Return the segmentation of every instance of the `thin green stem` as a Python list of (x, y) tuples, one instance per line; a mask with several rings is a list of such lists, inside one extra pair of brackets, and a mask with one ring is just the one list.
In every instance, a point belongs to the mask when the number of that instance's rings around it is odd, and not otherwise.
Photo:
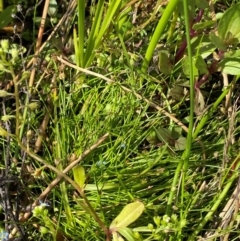
[(175, 172), (175, 173), (172, 183), (170, 192), (167, 203), (167, 208), (166, 213), (170, 218), (171, 214), (171, 210), (173, 205), (173, 198), (177, 188), (177, 183), (179, 180), (179, 176), (183, 166), (183, 159), (181, 159), (180, 158), (179, 163)]
[(18, 85), (17, 78), (14, 72), (13, 67), (10, 63), (10, 65), (11, 75), (12, 75), (14, 87), (15, 104), (16, 106), (16, 125), (15, 134), (17, 138), (19, 137), (19, 133), (20, 119), (20, 112), (19, 95), (19, 90)]
[(190, 81), (190, 107), (189, 126), (188, 130), (189, 129), (187, 137), (187, 144), (186, 149), (182, 156), (182, 158), (184, 161), (184, 172), (188, 171), (187, 170), (188, 165), (188, 161), (190, 156), (192, 144), (192, 132), (194, 124), (194, 75), (193, 71), (192, 52), (191, 43), (190, 32), (189, 19), (188, 4), (188, 0), (184, 0), (183, 2), (184, 8), (184, 16), (186, 28), (186, 35), (187, 43), (188, 49), (187, 47), (189, 65)]
[(78, 47), (79, 52), (77, 53), (79, 58), (77, 62), (78, 63), (79, 63), (81, 67), (84, 67), (84, 48), (85, 24), (85, 0), (78, 0), (78, 37), (79, 49)]
[[(184, 152), (176, 170), (175, 173), (167, 205), (167, 215), (169, 215), (170, 217), (171, 211), (171, 206), (173, 202), (173, 199), (180, 173), (183, 171), (183, 175), (181, 179), (182, 181), (181, 186), (182, 184), (182, 189), (181, 187), (182, 193), (181, 198), (182, 206), (183, 208), (183, 203), (185, 176), (187, 169), (188, 165), (188, 161), (190, 156), (192, 144), (192, 131), (194, 123), (194, 78), (193, 73), (192, 52), (190, 46), (188, 49), (188, 54), (190, 73), (190, 108), (189, 125), (189, 129), (187, 139), (187, 144), (185, 152)], [(186, 33), (187, 43), (189, 47), (191, 44), (190, 34), (189, 17), (187, 0), (185, 0), (184, 3), (184, 16), (186, 28)]]
[(146, 52), (142, 67), (142, 69), (141, 69), (143, 73), (146, 73), (150, 62), (151, 60), (157, 44), (163, 33), (165, 29), (165, 28), (169, 22), (171, 16), (179, 0), (170, 0), (170, 1), (167, 6), (155, 30)]

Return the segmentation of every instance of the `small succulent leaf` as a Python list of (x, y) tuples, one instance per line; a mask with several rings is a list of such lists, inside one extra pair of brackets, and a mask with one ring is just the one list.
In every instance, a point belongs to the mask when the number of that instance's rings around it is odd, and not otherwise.
[(179, 138), (181, 136), (182, 132), (182, 128), (179, 126), (174, 126), (172, 130), (172, 138), (175, 139)]
[(210, 39), (213, 44), (215, 44), (216, 47), (220, 50), (225, 52), (227, 49), (227, 47), (224, 42), (221, 38), (218, 38), (220, 37), (214, 34), (216, 33), (210, 33)]
[(195, 3), (198, 8), (203, 9), (210, 7), (209, 6), (209, 4), (207, 0), (195, 0)]
[(172, 65), (167, 53), (167, 51), (159, 51), (159, 58), (158, 65), (159, 69), (163, 74), (167, 74), (167, 75), (171, 74), (172, 69)]
[(10, 6), (9, 6), (6, 8), (1, 12), (0, 13), (0, 29), (1, 29), (7, 26), (13, 19), (12, 15), (14, 14), (15, 15), (17, 10), (16, 7), (17, 6), (12, 6), (14, 5)]
[(208, 74), (208, 70), (207, 65), (203, 58), (199, 55), (197, 57), (196, 55), (195, 62), (195, 66), (199, 71), (200, 74)]
[(166, 128), (165, 128), (159, 127), (161, 128), (156, 129), (156, 131), (158, 139), (166, 143), (168, 143), (171, 138), (172, 138), (172, 134), (171, 131)]
[(49, 16), (52, 17), (55, 15), (56, 15), (58, 7), (58, 5), (56, 1), (57, 0), (50, 0), (49, 4), (48, 13)]
[(135, 240), (132, 230), (126, 227), (121, 227), (123, 228), (118, 228), (118, 233), (119, 233), (128, 241), (135, 241)]
[(227, 57), (223, 59), (218, 65), (219, 69), (218, 70), (223, 72), (224, 73), (232, 75), (239, 75), (240, 73), (240, 58), (227, 58)]
[(215, 26), (213, 25), (217, 22), (213, 20), (209, 20), (209, 21), (197, 23), (194, 24), (193, 27), (194, 30), (203, 30), (207, 28), (209, 28), (213, 26)]
[(216, 20), (220, 20), (224, 14), (223, 12), (216, 13), (216, 14), (215, 18), (216, 16)]
[(147, 135), (146, 139), (150, 144), (155, 145), (159, 142), (159, 139), (158, 138), (155, 130), (151, 130), (151, 132)]
[(180, 150), (179, 151), (187, 149), (186, 148), (186, 141), (187, 141), (186, 137), (180, 136), (182, 137), (180, 137), (176, 140), (175, 145), (176, 150)]
[(83, 188), (85, 183), (85, 171), (83, 167), (83, 166), (80, 165), (73, 168), (74, 179), (76, 183), (81, 187), (79, 188)]
[(132, 223), (136, 220), (137, 220), (144, 210), (144, 205), (142, 202), (136, 201), (136, 202), (129, 204), (126, 205), (120, 213), (112, 222), (110, 226), (110, 229), (116, 229), (122, 227), (126, 227)]
[(232, 45), (239, 43), (240, 39), (240, 13), (239, 15), (240, 9), (240, 3), (237, 3), (226, 11), (220, 20), (218, 27), (218, 31), (219, 37), (220, 38), (224, 41), (227, 46)]

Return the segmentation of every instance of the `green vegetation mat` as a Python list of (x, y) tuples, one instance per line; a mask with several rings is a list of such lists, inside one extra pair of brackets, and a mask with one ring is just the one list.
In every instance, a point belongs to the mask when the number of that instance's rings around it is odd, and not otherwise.
[(0, 151), (1, 155), (0, 170), (0, 241), (14, 240), (57, 241), (79, 240), (148, 241), (239, 240), (240, 204), (239, 104), (240, 46), (240, 5), (239, 1), (213, 0), (97, 0), (52, 0), (32, 1), (10, 0), (0, 2)]

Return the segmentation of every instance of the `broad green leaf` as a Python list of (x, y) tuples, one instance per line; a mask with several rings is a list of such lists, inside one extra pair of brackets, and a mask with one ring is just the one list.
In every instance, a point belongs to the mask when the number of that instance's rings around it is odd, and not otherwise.
[(214, 34), (216, 33), (210, 33), (210, 39), (213, 44), (215, 44), (215, 45), (218, 49), (224, 51), (224, 53), (227, 49), (227, 48), (223, 40), (216, 35)]
[(226, 58), (228, 57), (224, 58), (219, 64), (218, 63), (219, 71), (223, 71), (221, 72), (232, 75), (239, 75), (240, 73), (240, 58)]
[(218, 30), (219, 37), (228, 45), (226, 46), (236, 44), (240, 41), (240, 3), (236, 3), (238, 4), (235, 4), (225, 12), (221, 19), (219, 23)]
[(224, 53), (224, 57), (227, 58), (239, 58), (240, 56), (240, 49), (236, 49), (238, 50), (229, 51)]
[(199, 55), (197, 57), (196, 55), (195, 64), (196, 68), (198, 69), (200, 74), (208, 74), (208, 70), (207, 65), (203, 58)]
[(110, 229), (114, 229), (122, 227), (126, 227), (132, 223), (136, 220), (137, 220), (144, 210), (144, 204), (138, 201), (135, 202), (130, 204), (128, 204), (126, 205), (121, 212), (113, 221), (110, 226)]
[(85, 183), (85, 171), (83, 167), (83, 166), (80, 165), (73, 168), (74, 179), (76, 183), (81, 187), (79, 188), (83, 188)]
[(16, 6), (8, 6), (7, 8), (3, 10), (0, 14), (0, 29), (4, 28), (5, 27), (13, 20), (12, 15), (15, 15), (16, 13)]
[(167, 51), (161, 51), (163, 50), (159, 51), (159, 58), (158, 65), (159, 69), (163, 74), (167, 74), (167, 75), (171, 74), (172, 69), (172, 65), (167, 53)]
[(131, 241), (135, 241), (135, 240), (132, 230), (126, 227), (122, 227), (124, 228), (118, 228), (118, 233), (120, 233), (126, 240)]
[(58, 5), (56, 1), (57, 0), (50, 0), (49, 4), (48, 13), (49, 16), (52, 17), (55, 15), (56, 15), (58, 7)]
[(192, 50), (194, 55), (201, 55), (203, 59), (204, 59), (213, 53), (213, 52), (216, 48), (215, 44), (213, 44), (209, 38), (209, 36), (204, 34), (204, 35), (196, 37), (191, 40), (191, 44)]

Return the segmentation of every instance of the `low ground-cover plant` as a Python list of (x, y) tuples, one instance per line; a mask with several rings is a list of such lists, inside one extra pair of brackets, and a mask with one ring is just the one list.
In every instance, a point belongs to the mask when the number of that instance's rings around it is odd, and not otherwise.
[[(0, 196), (2, 212), (1, 240), (19, 239), (24, 240), (196, 240), (204, 239), (217, 240), (235, 240), (239, 237), (238, 191), (239, 147), (238, 108), (239, 16), (240, 4), (233, 1), (231, 7), (227, 2), (174, 0), (166, 1), (72, 1), (63, 4), (66, 8), (66, 14), (56, 1), (46, 1), (35, 6), (34, 15), (34, 29), (39, 28), (38, 36), (32, 35), (37, 47), (31, 52), (24, 45), (24, 40), (15, 44), (6, 39), (1, 41), (0, 57), (1, 85), (1, 150), (2, 154)], [(1, 29), (7, 25), (21, 13), (23, 26), (26, 18), (22, 8), (11, 5), (0, 14)], [(39, 6), (43, 9), (41, 23), (37, 22)], [(13, 32), (15, 39), (22, 40), (22, 33)]]

